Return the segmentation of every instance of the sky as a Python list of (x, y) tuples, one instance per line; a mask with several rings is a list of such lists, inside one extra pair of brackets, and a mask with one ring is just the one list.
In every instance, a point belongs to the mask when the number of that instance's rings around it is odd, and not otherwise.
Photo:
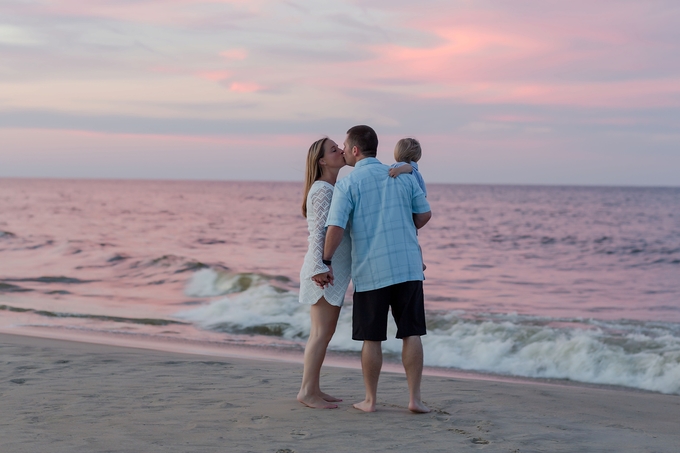
[(302, 181), (306, 152), (313, 141), (325, 135), (342, 144), (349, 126), (370, 124), (379, 134), (378, 158), (389, 165), (397, 139), (408, 136), (419, 139), (424, 151), (419, 167), (427, 183), (549, 184), (680, 186), (680, 3), (676, 0), (363, 0), (1, 0), (0, 5), (0, 177), (114, 178)]

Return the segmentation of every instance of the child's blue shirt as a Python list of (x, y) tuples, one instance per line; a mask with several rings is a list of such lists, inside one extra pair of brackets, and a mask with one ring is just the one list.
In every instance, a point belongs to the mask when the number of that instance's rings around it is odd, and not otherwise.
[[(425, 183), (423, 178), (418, 169), (418, 166), (416, 162), (407, 162), (413, 167), (413, 171), (411, 173), (415, 178), (422, 191), (424, 192), (425, 196), (427, 196), (427, 192)], [(391, 165), (391, 168), (397, 168), (407, 164), (408, 163), (402, 162), (398, 162)]]

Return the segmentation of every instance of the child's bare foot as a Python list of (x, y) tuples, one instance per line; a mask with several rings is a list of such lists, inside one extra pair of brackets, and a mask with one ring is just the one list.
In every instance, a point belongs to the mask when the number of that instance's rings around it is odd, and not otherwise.
[(311, 408), (320, 409), (333, 409), (338, 407), (338, 405), (327, 401), (320, 396), (316, 395), (306, 395), (298, 394), (297, 399), (299, 402)]
[(375, 412), (376, 410), (375, 405), (374, 403), (370, 403), (365, 400), (361, 402), (353, 404), (353, 407), (359, 410), (366, 412)]

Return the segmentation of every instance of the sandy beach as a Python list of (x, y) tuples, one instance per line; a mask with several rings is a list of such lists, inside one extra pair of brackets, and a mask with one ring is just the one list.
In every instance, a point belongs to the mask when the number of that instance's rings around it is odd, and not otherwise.
[(300, 364), (270, 360), (216, 357), (0, 334), (0, 451), (4, 453), (25, 452), (292, 452), (349, 451), (354, 452), (415, 451), (440, 452), (477, 450), (507, 452), (677, 452), (680, 441), (680, 397), (647, 392), (538, 383), (521, 383), (425, 376), (423, 384), (424, 399), (434, 412), (419, 416), (406, 410), (406, 383), (403, 374), (385, 373), (381, 376), (378, 412), (366, 415), (350, 406), (364, 397), (360, 370), (325, 366), (322, 379), (327, 391), (344, 399), (337, 410), (314, 410), (303, 407), (295, 399), (302, 369)]

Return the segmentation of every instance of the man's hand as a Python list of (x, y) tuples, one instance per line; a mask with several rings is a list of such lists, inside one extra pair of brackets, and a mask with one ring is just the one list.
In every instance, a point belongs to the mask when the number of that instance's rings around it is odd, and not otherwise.
[(330, 267), (328, 272), (318, 274), (313, 276), (312, 279), (319, 287), (324, 288), (328, 285), (333, 285), (334, 281), (334, 277), (331, 265)]

